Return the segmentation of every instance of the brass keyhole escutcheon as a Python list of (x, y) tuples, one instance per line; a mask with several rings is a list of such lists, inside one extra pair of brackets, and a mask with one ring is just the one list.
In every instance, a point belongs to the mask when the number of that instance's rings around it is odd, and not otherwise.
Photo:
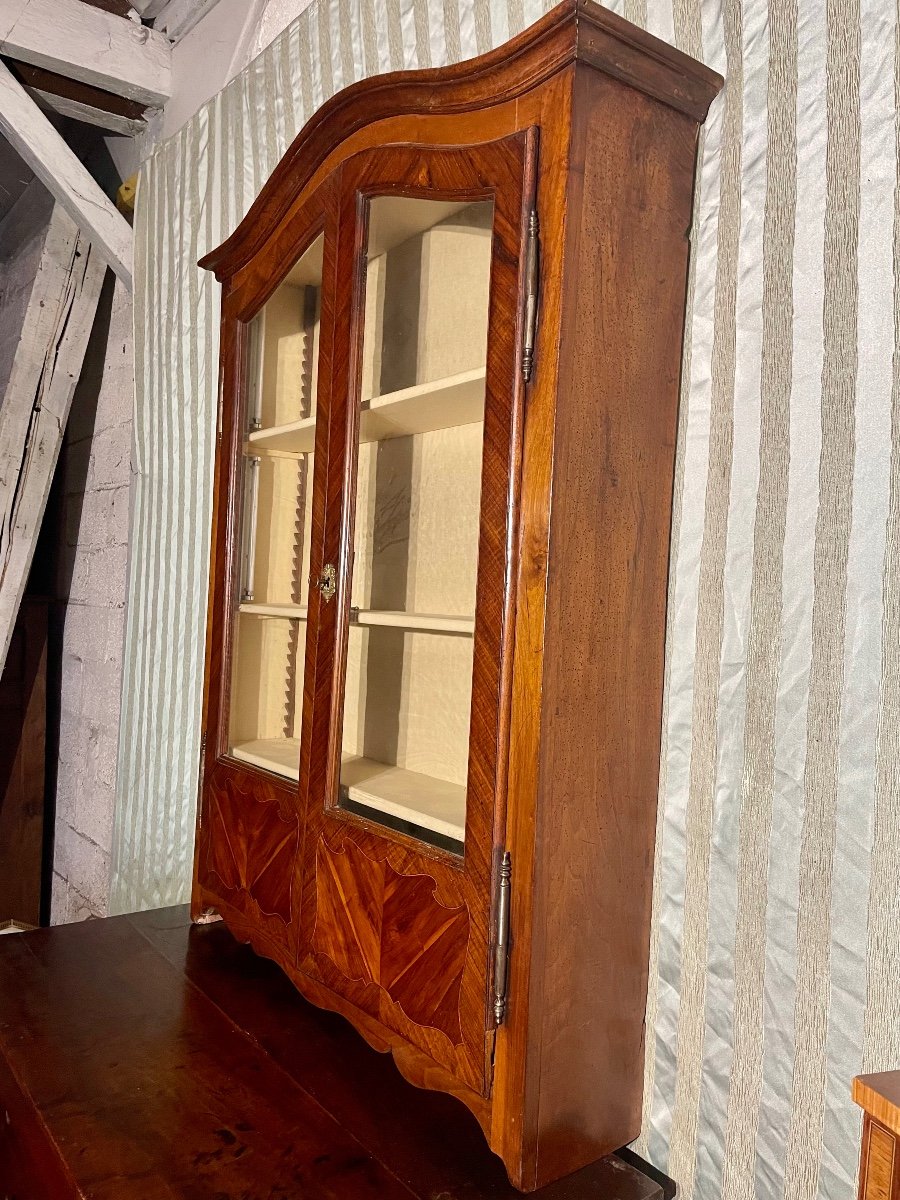
[(336, 568), (334, 564), (328, 563), (324, 567), (316, 585), (320, 592), (323, 599), (326, 603), (332, 599), (336, 591)]

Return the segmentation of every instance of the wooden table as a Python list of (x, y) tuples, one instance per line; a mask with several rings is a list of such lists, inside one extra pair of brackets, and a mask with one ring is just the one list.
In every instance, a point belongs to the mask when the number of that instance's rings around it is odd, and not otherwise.
[[(307, 1005), (275, 966), (238, 944), (221, 924), (192, 928), (185, 907), (0, 937), (0, 1196), (5, 1200), (42, 1200), (82, 1197), (92, 1200), (269, 1200), (510, 1200), (517, 1197), (467, 1109), (445, 1095), (415, 1090), (402, 1079), (390, 1059), (371, 1050), (341, 1018)], [(615, 1155), (533, 1195), (544, 1200), (659, 1200), (665, 1193), (658, 1183)]]

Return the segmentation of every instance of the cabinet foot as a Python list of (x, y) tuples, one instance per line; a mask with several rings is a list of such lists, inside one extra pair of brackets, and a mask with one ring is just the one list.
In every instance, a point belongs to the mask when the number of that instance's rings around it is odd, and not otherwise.
[(192, 923), (198, 925), (206, 925), (215, 923), (222, 920), (221, 916), (215, 909), (208, 907), (197, 913), (192, 913)]

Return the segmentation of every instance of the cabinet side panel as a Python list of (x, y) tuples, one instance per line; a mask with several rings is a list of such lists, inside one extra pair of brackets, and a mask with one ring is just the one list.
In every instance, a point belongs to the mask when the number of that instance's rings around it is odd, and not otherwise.
[(585, 66), (577, 74), (564, 269), (559, 391), (554, 458), (542, 723), (535, 922), (547, 947), (541, 1011), (536, 1186), (578, 1167), (634, 1139), (640, 1126), (651, 893), (658, 781), (667, 578), (677, 412), (697, 127), (692, 120)]

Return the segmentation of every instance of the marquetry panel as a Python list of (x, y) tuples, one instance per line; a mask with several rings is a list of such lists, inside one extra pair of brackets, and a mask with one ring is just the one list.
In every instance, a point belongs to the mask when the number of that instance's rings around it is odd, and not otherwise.
[(459, 998), (470, 925), (465, 906), (450, 908), (436, 900), (436, 879), (425, 874), (401, 875), (388, 862), (372, 860), (350, 840), (337, 852), (322, 838), (317, 848), (316, 861), (317, 920), (313, 938), (314, 950), (329, 957), (348, 979), (378, 984), (414, 1023), (440, 1030), (455, 1044), (461, 1043)]
[(867, 1174), (866, 1200), (891, 1200), (895, 1175), (895, 1164), (896, 1144), (895, 1137), (870, 1121)]
[(861, 1154), (859, 1200), (896, 1200), (900, 1194), (900, 1169), (897, 1140), (894, 1134), (867, 1115), (865, 1119)]
[(263, 914), (280, 917), (286, 923), (290, 921), (292, 912), (292, 878), (299, 842), (299, 825), (296, 815), (286, 818), (281, 814), (277, 798), (268, 798), (249, 782), (237, 777), (226, 777), (221, 784), (211, 789), (207, 798), (210, 828), (206, 844), (206, 865), (208, 873), (226, 893), (243, 892), (250, 896)]

